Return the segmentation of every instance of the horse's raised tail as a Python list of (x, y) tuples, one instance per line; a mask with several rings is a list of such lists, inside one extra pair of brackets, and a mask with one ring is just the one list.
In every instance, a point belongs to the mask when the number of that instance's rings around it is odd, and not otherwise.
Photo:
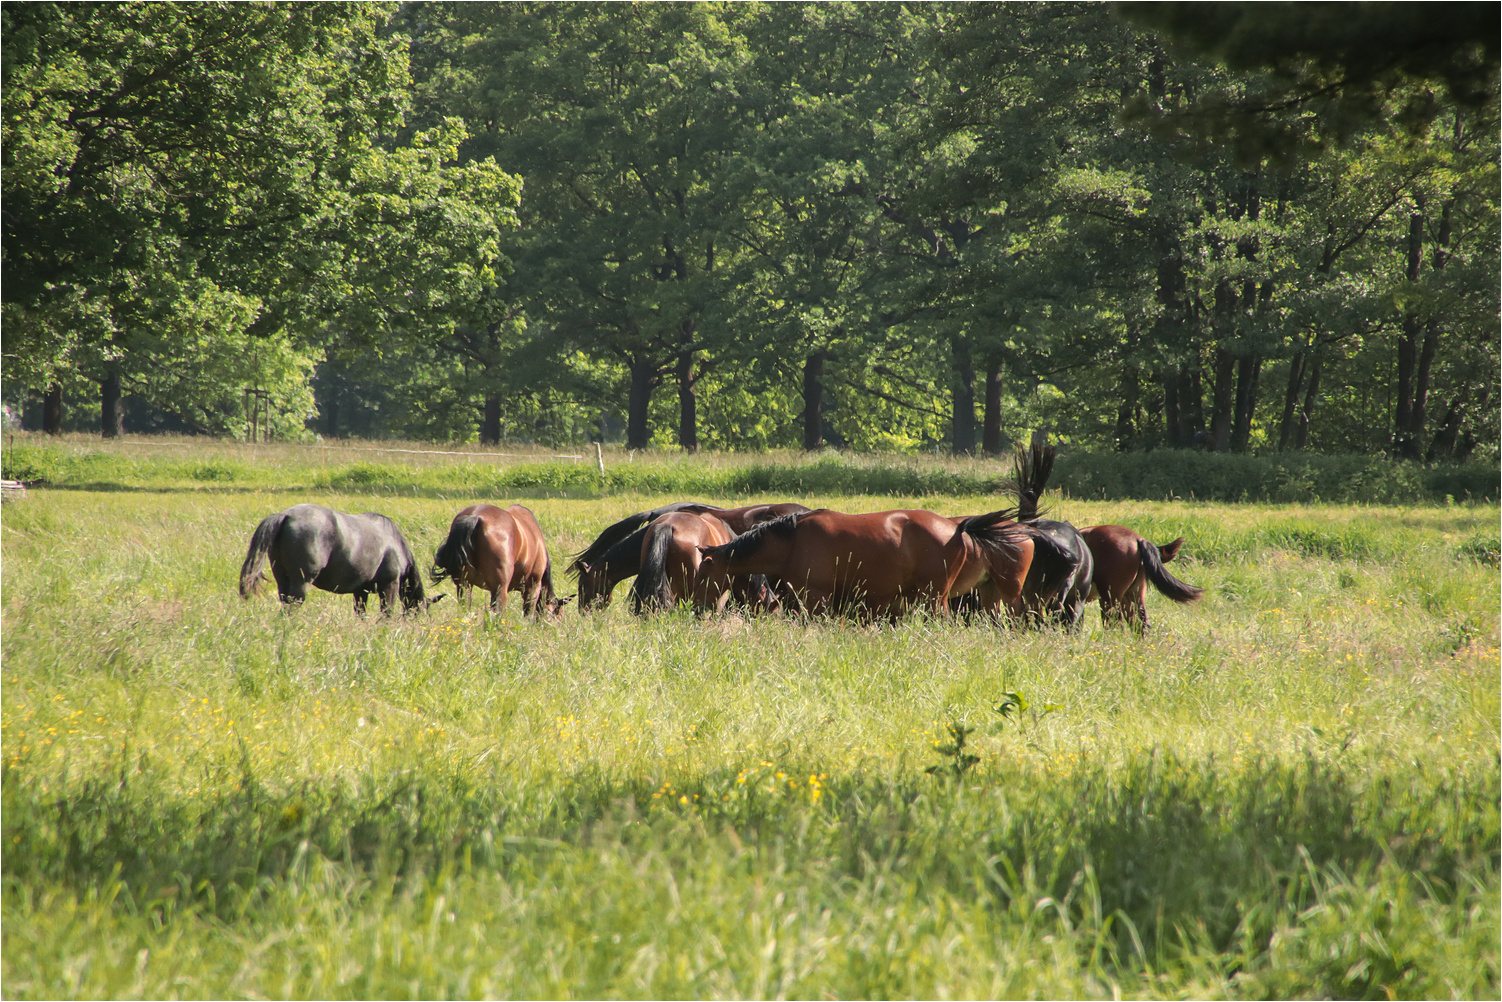
[(261, 521), (254, 532), (240, 574), (239, 589), (242, 599), (248, 599), (255, 594), (260, 583), (264, 578), (261, 568), (276, 537), (287, 517), (284, 512), (271, 515)]
[[(1159, 592), (1173, 601), (1183, 603), (1192, 602), (1202, 597), (1203, 589), (1190, 585), (1179, 580), (1166, 570), (1158, 547), (1146, 539), (1138, 539), (1138, 551), (1144, 571), (1148, 579)], [(1178, 544), (1183, 540), (1176, 540), (1172, 547), (1172, 552), (1177, 553)]]
[(666, 567), (667, 555), (674, 536), (674, 528), (669, 525), (650, 528), (647, 535), (646, 552), (632, 587), (631, 595), (632, 611), (637, 614), (644, 614), (656, 608), (666, 608), (674, 603)]
[(481, 524), (481, 518), (477, 513), (456, 518), (446, 539), (436, 552), (433, 566), (430, 573), (435, 585), (447, 577), (458, 583), (465, 567), (471, 559), (474, 548), (474, 537)]
[(1052, 446), (1040, 446), (1035, 443), (1029, 447), (1020, 445), (1014, 458), (1014, 469), (1018, 502), (1017, 521), (1030, 521), (1038, 518), (1045, 512), (1041, 506), (1041, 500), (1050, 477), (1056, 456), (1056, 448)]

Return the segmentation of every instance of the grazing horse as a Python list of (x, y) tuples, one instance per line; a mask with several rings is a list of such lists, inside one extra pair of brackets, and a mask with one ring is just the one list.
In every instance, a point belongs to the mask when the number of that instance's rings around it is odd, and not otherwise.
[(1089, 593), (1092, 571), (1091, 553), (1076, 529), (1067, 523), (1041, 518), (1040, 502), (1055, 460), (1055, 448), (1034, 446), (1019, 450), (1014, 461), (1014, 484), (1007, 489), (1017, 497), (1018, 560), (1009, 568), (1001, 567), (980, 581), (973, 592), (960, 596), (952, 606), (965, 614), (983, 610), (998, 620), (1004, 610), (1015, 620), (1024, 618), (1038, 624), (1055, 620), (1072, 630), (1077, 628)]
[(582, 612), (608, 607), (615, 585), (639, 572), (642, 550), (642, 542), (649, 524), (664, 515), (676, 512), (714, 515), (730, 527), (733, 533), (742, 533), (756, 525), (791, 513), (809, 511), (804, 505), (793, 503), (759, 504), (730, 509), (723, 509), (704, 503), (680, 502), (626, 517), (604, 530), (590, 546), (573, 558), (567, 569), (578, 575), (579, 606)]
[(1009, 522), (1015, 511), (1001, 511), (954, 521), (921, 509), (850, 515), (824, 509), (791, 514), (760, 525), (726, 544), (705, 548), (700, 573), (764, 574), (792, 593), (805, 611), (814, 614), (852, 610), (864, 615), (895, 619), (917, 604), (928, 605), (935, 614), (947, 614), (949, 596), (969, 592), (997, 565), (1016, 563), (1018, 530)]
[(1148, 583), (1174, 602), (1187, 603), (1199, 599), (1204, 591), (1179, 580), (1162, 566), (1173, 559), (1184, 542), (1182, 537), (1161, 546), (1156, 546), (1130, 529), (1120, 525), (1101, 525), (1084, 529), (1080, 531), (1094, 559), (1091, 594), (1099, 598), (1103, 626), (1123, 623), (1145, 632), (1149, 624), (1145, 600)]
[(642, 539), (638, 572), (631, 593), (632, 610), (639, 614), (670, 607), (691, 598), (697, 612), (719, 611), (730, 596), (729, 576), (721, 570), (717, 573), (700, 573), (701, 557), (700, 548), (721, 545), (734, 539), (736, 535), (721, 519), (712, 514), (679, 511), (663, 515), (647, 526)]
[(304, 602), (308, 585), (339, 594), (353, 594), (355, 612), (364, 614), (369, 593), (377, 593), (382, 613), (389, 615), (399, 597), (405, 610), (429, 606), (413, 556), (403, 536), (391, 520), (377, 513), (349, 514), (310, 504), (300, 504), (263, 519), (254, 531), (240, 575), (240, 595), (248, 600), (265, 578), (260, 566), (268, 557), (280, 600), (287, 605)]
[(468, 506), (455, 515), (447, 540), (438, 548), (431, 574), (435, 584), (447, 577), (453, 580), (461, 598), (470, 586), (478, 586), (490, 592), (490, 609), (498, 614), (504, 611), (509, 591), (522, 592), (525, 616), (556, 616), (569, 599), (556, 598), (553, 590), (550, 561), (540, 527), (530, 509), (515, 504), (504, 510), (486, 503)]

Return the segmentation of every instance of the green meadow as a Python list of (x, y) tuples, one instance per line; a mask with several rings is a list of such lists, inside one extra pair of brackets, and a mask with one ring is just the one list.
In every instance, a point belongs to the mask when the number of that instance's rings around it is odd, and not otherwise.
[[(7, 476), (28, 463), (52, 481), (3, 506), (3, 723), (0, 727), (4, 993), (8, 998), (861, 997), (1496, 997), (1499, 992), (1499, 512), (1496, 504), (1304, 505), (1048, 497), (1052, 515), (1080, 525), (1121, 522), (1160, 542), (1187, 537), (1173, 573), (1207, 590), (1202, 602), (1179, 607), (1150, 592), (1151, 633), (1104, 631), (1093, 608), (1080, 634), (1011, 631), (914, 616), (894, 627), (821, 620), (630, 616), (621, 587), (607, 612), (540, 625), (447, 598), (425, 615), (356, 618), (348, 598), (321, 593), (284, 612), (271, 591), (242, 602), (235, 585), (250, 533), (261, 517), (303, 500), (392, 516), (426, 567), (457, 509), (477, 499), (530, 506), (559, 565), (617, 517), (672, 500), (794, 500), (859, 512), (911, 506), (964, 515), (998, 507), (996, 494), (940, 491), (1005, 474), (982, 461), (866, 462), (868, 490), (700, 494), (741, 459), (607, 456), (608, 470), (639, 469), (642, 482), (579, 488), (596, 459), (256, 451), (229, 445), (92, 452), (79, 446), (8, 451)], [(541, 482), (489, 494), (483, 481), (510, 462), (538, 471)]]

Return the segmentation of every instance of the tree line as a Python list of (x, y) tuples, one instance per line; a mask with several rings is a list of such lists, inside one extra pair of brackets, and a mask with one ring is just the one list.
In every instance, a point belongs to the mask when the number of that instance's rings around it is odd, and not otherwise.
[(1498, 452), (1498, 147), (1496, 5), (1010, 4), (525, 3), (7, 5), (4, 9), (4, 300), (6, 401), (29, 399), (44, 428), (64, 427), (63, 401), (97, 395), (103, 434), (119, 434), (126, 410), (187, 430), (242, 435), (255, 406), (279, 435), (356, 433), (455, 440), (624, 438), (626, 446), (930, 448), (997, 453), (1037, 429), (1090, 448), (1194, 447), (1236, 452), (1315, 448), (1431, 461)]

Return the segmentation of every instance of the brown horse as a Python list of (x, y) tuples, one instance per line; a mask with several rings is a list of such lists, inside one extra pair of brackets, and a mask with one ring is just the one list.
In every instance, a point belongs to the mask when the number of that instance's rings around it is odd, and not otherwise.
[(453, 580), (461, 599), (471, 585), (491, 592), (490, 609), (498, 614), (504, 611), (508, 592), (517, 590), (523, 594), (524, 614), (536, 617), (555, 616), (570, 599), (555, 597), (551, 577), (551, 566), (542, 532), (531, 510), (516, 504), (504, 510), (486, 503), (468, 506), (455, 516), (447, 539), (438, 549), (431, 574), (435, 584), (447, 577)]
[(1184, 541), (1182, 537), (1162, 546), (1156, 546), (1130, 529), (1119, 525), (1102, 525), (1082, 529), (1081, 533), (1093, 557), (1092, 594), (1099, 598), (1103, 625), (1123, 623), (1145, 631), (1149, 624), (1145, 600), (1148, 582), (1172, 601), (1183, 603), (1192, 602), (1201, 597), (1203, 590), (1180, 581), (1162, 566), (1173, 559)]
[(650, 524), (663, 515), (678, 512), (712, 514), (723, 522), (737, 535), (759, 524), (791, 513), (808, 511), (807, 507), (796, 503), (758, 504), (725, 510), (705, 503), (680, 502), (629, 516), (606, 528), (590, 546), (573, 558), (567, 569), (578, 575), (579, 606), (582, 612), (605, 608), (610, 604), (613, 588), (622, 581), (637, 574), (641, 565), (643, 539)]
[(863, 514), (846, 514), (823, 509), (785, 516), (756, 527), (729, 543), (705, 549), (700, 573), (763, 574), (780, 582), (809, 614), (852, 611), (864, 616), (895, 619), (916, 605), (925, 605), (937, 615), (948, 615), (948, 597), (972, 591), (996, 567), (1012, 567), (1017, 560), (1019, 531), (1008, 521), (1015, 512), (1001, 511), (954, 521), (924, 510), (902, 510)]
[(660, 516), (647, 527), (642, 539), (638, 572), (631, 593), (632, 610), (639, 614), (670, 607), (691, 599), (697, 612), (719, 611), (730, 596), (730, 579), (722, 570), (714, 573), (701, 573), (701, 547), (717, 546), (731, 541), (736, 535), (721, 519), (712, 514), (680, 511)]

